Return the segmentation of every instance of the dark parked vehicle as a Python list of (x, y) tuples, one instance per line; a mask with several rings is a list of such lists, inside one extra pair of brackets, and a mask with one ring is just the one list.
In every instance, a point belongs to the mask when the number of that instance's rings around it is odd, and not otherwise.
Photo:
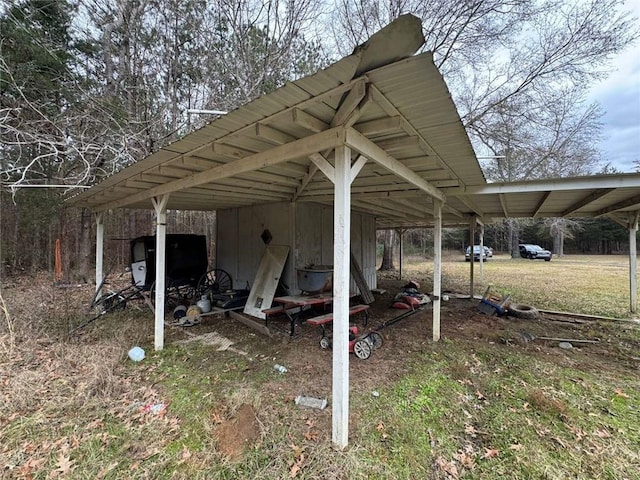
[(520, 244), (519, 247), (520, 256), (523, 258), (532, 259), (542, 259), (546, 261), (550, 261), (552, 257), (552, 253), (548, 250), (544, 249), (538, 245), (528, 244)]
[[(474, 248), (474, 261), (480, 261), (480, 254), (481, 250), (479, 245), (474, 245), (473, 250)], [(488, 247), (484, 247), (484, 251), (482, 256), (482, 260), (485, 261), (489, 256), (492, 256), (492, 252), (491, 250), (491, 255), (489, 255), (489, 251)], [(465, 261), (470, 261), (470, 255), (471, 249), (469, 246), (466, 248), (465, 257)]]

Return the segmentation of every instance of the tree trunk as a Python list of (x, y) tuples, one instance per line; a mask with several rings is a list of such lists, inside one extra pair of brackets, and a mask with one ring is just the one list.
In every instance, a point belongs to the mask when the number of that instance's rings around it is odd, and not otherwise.
[(519, 229), (516, 221), (512, 219), (507, 219), (509, 235), (508, 242), (509, 243), (508, 247), (512, 258), (519, 258)]
[(396, 270), (393, 262), (395, 241), (395, 235), (394, 230), (390, 229), (385, 231), (384, 237), (383, 250), (383, 256), (381, 265), (380, 270)]
[(90, 278), (89, 271), (89, 260), (91, 257), (91, 244), (92, 246), (91, 237), (92, 228), (91, 221), (91, 213), (88, 209), (84, 208), (81, 215), (81, 239), (79, 269), (78, 274), (81, 281), (88, 283), (88, 279)]

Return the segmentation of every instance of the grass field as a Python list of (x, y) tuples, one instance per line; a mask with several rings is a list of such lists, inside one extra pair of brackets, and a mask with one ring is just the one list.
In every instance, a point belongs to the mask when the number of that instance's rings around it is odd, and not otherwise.
[[(494, 290), (509, 294), (518, 303), (530, 304), (542, 309), (552, 310), (618, 318), (630, 318), (629, 279), (629, 266), (628, 257), (620, 255), (593, 256), (581, 255), (568, 255), (561, 258), (555, 257), (550, 262), (521, 259), (512, 259), (506, 255), (496, 255), (484, 263), (481, 277), (478, 261), (474, 264), (475, 294), (482, 295), (489, 284)], [(443, 289), (461, 290), (468, 294), (470, 262), (464, 262), (462, 255), (449, 254), (445, 256), (443, 264)], [(416, 257), (409, 257), (404, 264), (403, 277), (408, 278), (414, 276), (430, 283), (433, 269), (432, 262), (422, 260)]]
[[(293, 400), (300, 393), (331, 399), (331, 353), (319, 349), (317, 331), (305, 330), (290, 343), (281, 336), (266, 338), (228, 319), (216, 319), (188, 330), (167, 328), (165, 350), (153, 353), (153, 319), (148, 309), (132, 308), (102, 317), (72, 338), (65, 334), (83, 319), (82, 303), (90, 298), (91, 288), (55, 289), (46, 277), (17, 279), (10, 285), (3, 283), (0, 312), (0, 479), (288, 479), (581, 479), (639, 480), (640, 472), (640, 328), (638, 323), (551, 317), (537, 322), (480, 315), (471, 300), (453, 299), (443, 305), (441, 342), (430, 342), (430, 311), (421, 312), (383, 331), (386, 343), (367, 361), (350, 358), (350, 443), (346, 451), (334, 451), (331, 442), (331, 408), (319, 410), (298, 407)], [(496, 258), (486, 263), (478, 293), (488, 284), (512, 294), (517, 301), (546, 308), (619, 317), (627, 316), (626, 267), (623, 257), (573, 257), (545, 263)], [(541, 335), (596, 339), (598, 343), (562, 351), (555, 342), (512, 342), (522, 329)], [(464, 292), (469, 264), (451, 256), (445, 264), (445, 289)], [(429, 263), (410, 261), (405, 267), (405, 277), (417, 277), (429, 289)], [(372, 324), (397, 314), (388, 308), (390, 295), (375, 301)], [(232, 340), (234, 349), (224, 350), (196, 340), (214, 332)], [(140, 364), (129, 361), (126, 351), (134, 345), (142, 346), (148, 355)], [(403, 281), (381, 279), (380, 284), (392, 290)], [(272, 370), (275, 362), (290, 369), (282, 375)]]

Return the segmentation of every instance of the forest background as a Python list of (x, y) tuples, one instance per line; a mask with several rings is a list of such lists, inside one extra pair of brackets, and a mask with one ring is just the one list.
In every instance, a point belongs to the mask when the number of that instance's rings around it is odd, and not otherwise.
[[(590, 86), (609, 75), (612, 58), (635, 45), (640, 31), (637, 21), (619, 0), (295, 0), (33, 0), (1, 1), (0, 17), (0, 276), (26, 271), (53, 270), (56, 241), (61, 247), (64, 279), (88, 279), (93, 255), (93, 223), (91, 211), (65, 207), (63, 200), (214, 119), (209, 115), (189, 114), (190, 109), (231, 110), (292, 80), (312, 73), (344, 55), (396, 17), (409, 12), (421, 18), (426, 41), (423, 50), (430, 50), (448, 85), (489, 182), (616, 172), (611, 159), (603, 157), (596, 147), (602, 130), (600, 105), (586, 101)], [(544, 244), (558, 252), (623, 253), (628, 248), (625, 228), (603, 219), (508, 220), (485, 227), (485, 243), (500, 251), (513, 252), (521, 241)], [(105, 218), (109, 263), (128, 264), (130, 238), (153, 233), (152, 212), (123, 209), (109, 213)], [(203, 233), (215, 239), (215, 213), (175, 211), (168, 213), (169, 232)], [(422, 229), (404, 233), (405, 242), (428, 257), (431, 231)], [(461, 229), (446, 231), (444, 248), (463, 250), (469, 234)], [(396, 231), (381, 232), (381, 241), (391, 250), (397, 241)], [(211, 244), (209, 258), (214, 259), (215, 245)]]

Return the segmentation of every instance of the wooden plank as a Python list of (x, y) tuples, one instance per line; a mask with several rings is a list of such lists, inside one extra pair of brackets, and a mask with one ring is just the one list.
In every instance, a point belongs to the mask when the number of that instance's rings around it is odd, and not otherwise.
[(229, 315), (234, 319), (255, 330), (270, 337), (272, 336), (270, 331), (267, 326), (263, 324), (234, 311), (229, 311)]
[(284, 245), (269, 245), (266, 249), (261, 261), (252, 287), (243, 312), (258, 318), (264, 319), (267, 317), (262, 310), (270, 307), (288, 255), (291, 247)]
[(445, 201), (445, 197), (443, 193), (396, 159), (390, 156), (387, 152), (352, 128), (346, 129), (346, 144), (368, 158), (384, 167), (399, 177), (421, 189), (431, 196), (443, 201)]
[(371, 292), (359, 264), (356, 258), (351, 251), (350, 260), (350, 271), (353, 278), (360, 292), (362, 299), (365, 304), (372, 304), (375, 300), (373, 293)]
[(350, 214), (351, 208), (350, 201), (351, 155), (350, 149), (345, 146), (337, 146), (335, 157), (335, 195), (333, 222), (334, 226), (333, 257), (334, 272), (333, 289), (334, 323), (332, 361), (332, 442), (340, 449), (344, 449), (348, 445), (349, 415), (349, 297), (349, 259), (350, 245)]
[(235, 160), (189, 176), (163, 184), (127, 197), (103, 204), (95, 210), (102, 211), (128, 205), (157, 196), (208, 183), (217, 180), (257, 170), (284, 162), (343, 144), (345, 132), (341, 126), (280, 146)]

